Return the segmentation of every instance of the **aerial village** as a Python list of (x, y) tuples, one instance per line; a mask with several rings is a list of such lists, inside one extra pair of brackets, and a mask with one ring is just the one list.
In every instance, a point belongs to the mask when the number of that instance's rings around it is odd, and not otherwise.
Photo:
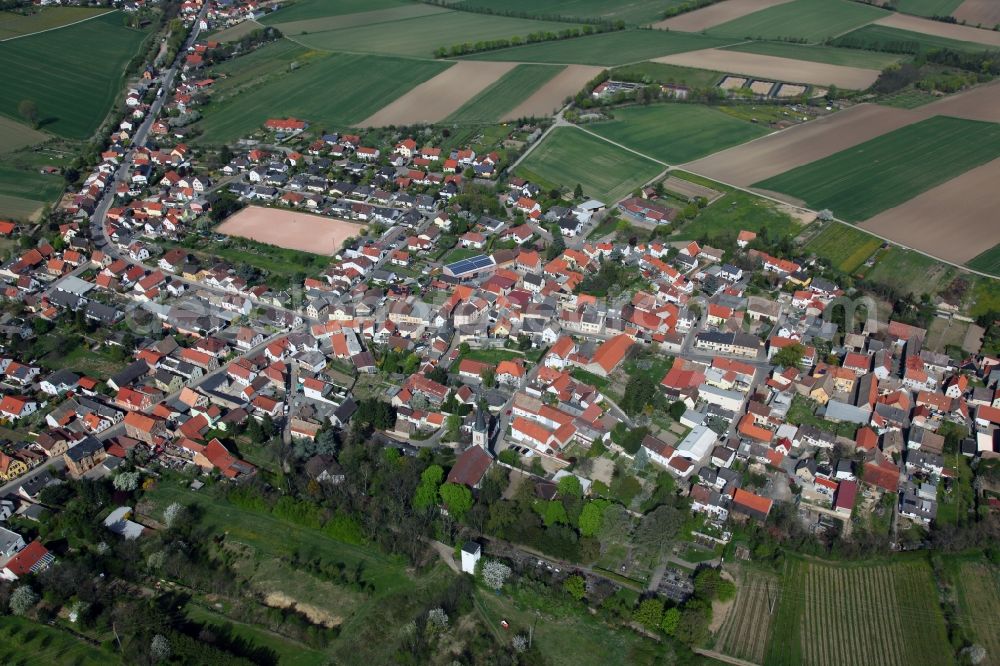
[[(447, 479), (476, 491), (491, 465), (520, 470), (543, 488), (570, 474), (597, 496), (624, 474), (647, 488), (658, 473), (669, 473), (699, 519), (701, 540), (725, 544), (734, 521), (765, 521), (776, 505), (791, 505), (809, 529), (849, 534), (856, 520), (875, 513), (891, 523), (893, 535), (931, 524), (958, 480), (945, 461), (948, 454), (974, 459), (1000, 456), (1000, 358), (975, 354), (959, 359), (923, 348), (927, 330), (897, 319), (882, 320), (858, 292), (841, 289), (814, 260), (774, 255), (767, 240), (737, 229), (730, 248), (670, 240), (669, 230), (682, 223), (681, 209), (713, 195), (711, 189), (660, 181), (616, 203), (568, 195), (504, 173), (515, 151), (537, 139), (543, 126), (513, 124), (501, 146), (447, 148), (383, 130), (364, 137), (316, 131), (306, 119), (270, 118), (246, 143), (215, 157), (189, 149), (181, 121), (214, 84), (200, 73), (218, 44), (195, 41), (177, 74), (151, 70), (123, 101), (128, 112), (80, 192), (64, 198), (58, 212), (66, 219), (50, 237), (0, 268), (4, 286), (1, 480), (0, 516), (39, 520), (41, 490), (63, 478), (104, 478), (135, 459), (145, 467), (195, 471), (202, 479), (238, 485), (258, 471), (224, 442), (249, 428), (280, 434), (281, 447), (350, 427), (357, 418), (375, 424), (379, 441), (412, 456), (424, 448), (453, 448), (457, 459)], [(246, 205), (276, 213), (309, 210), (351, 230), (337, 252), (303, 276), (272, 276), (234, 255), (205, 260), (228, 241), (213, 225)], [(54, 558), (41, 544), (4, 529), (3, 578), (11, 579), (47, 567)], [(639, 243), (593, 232), (610, 219), (664, 233)], [(300, 462), (317, 481), (338, 483), (336, 457), (319, 455)], [(119, 512), (105, 521), (108, 528), (132, 538), (143, 531)], [(66, 362), (53, 371), (38, 361), (54, 354)], [(215, 9), (207, 15), (222, 21), (236, 9)], [(111, 360), (106, 375), (87, 356)], [(192, 3), (183, 11), (193, 23), (201, 7)]]

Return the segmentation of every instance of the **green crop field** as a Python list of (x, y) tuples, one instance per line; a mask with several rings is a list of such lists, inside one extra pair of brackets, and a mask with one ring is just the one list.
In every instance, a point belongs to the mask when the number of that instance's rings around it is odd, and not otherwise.
[(726, 193), (701, 211), (694, 220), (684, 223), (672, 240), (685, 240), (702, 239), (716, 246), (735, 246), (738, 232), (743, 229), (753, 231), (759, 234), (763, 231), (768, 237), (773, 239), (798, 235), (801, 225), (785, 212), (778, 210), (774, 202), (746, 192), (729, 188), (713, 181), (679, 171), (672, 171), (671, 175)]
[(727, 45), (739, 40), (709, 37), (699, 34), (660, 31), (656, 30), (613, 32), (578, 38), (533, 44), (470, 55), (470, 59), (486, 60), (612, 66), (621, 65), (678, 53)]
[(767, 8), (727, 22), (709, 29), (706, 33), (717, 36), (762, 39), (795, 38), (818, 42), (889, 15), (886, 10), (846, 0), (793, 0), (792, 2)]
[(587, 129), (642, 153), (671, 164), (680, 164), (753, 139), (768, 133), (768, 128), (737, 119), (708, 106), (696, 104), (668, 104), (628, 107), (614, 110), (614, 120), (587, 125)]
[(836, 65), (880, 70), (899, 61), (902, 56), (894, 54), (862, 50), (815, 45), (806, 45), (782, 42), (752, 42), (728, 47), (729, 50)]
[(805, 201), (813, 210), (830, 209), (838, 218), (855, 222), (865, 220), (884, 210), (894, 207), (933, 187), (1000, 156), (1000, 124), (937, 116), (899, 129), (830, 156), (757, 183), (755, 187), (790, 194)]
[(645, 83), (678, 84), (694, 88), (712, 88), (726, 75), (720, 72), (649, 61), (622, 66), (614, 69), (611, 73), (611, 78), (617, 80), (640, 81)]
[(963, 0), (896, 0), (895, 4), (897, 11), (927, 17), (940, 17), (949, 16), (962, 4)]
[[(548, 0), (542, 3), (535, 0), (506, 0), (501, 4), (504, 10), (515, 12), (522, 12), (532, 16), (545, 17), (582, 18), (601, 19), (609, 21), (623, 21), (629, 24), (641, 25), (658, 21), (663, 18), (665, 10), (685, 3), (685, 0), (669, 0), (657, 2), (644, 2), (640, 0)], [(499, 4), (494, 0), (466, 0), (452, 4), (458, 8), (496, 8)]]
[(660, 165), (617, 147), (577, 129), (567, 127), (554, 129), (546, 139), (532, 151), (516, 170), (518, 175), (545, 185), (561, 186), (572, 190), (577, 183), (581, 184), (586, 196), (595, 198), (610, 204), (626, 196), (635, 188), (645, 183), (662, 170)]
[(313, 19), (329, 16), (336, 16), (403, 6), (411, 3), (406, 0), (298, 0), (275, 12), (269, 13), (260, 20), (260, 23), (273, 24)]
[(771, 665), (837, 666), (847, 664), (864, 664), (945, 666), (954, 662), (943, 615), (938, 604), (937, 590), (928, 563), (915, 559), (879, 564), (862, 563), (839, 565), (794, 559), (786, 562), (778, 609), (772, 621), (773, 632), (764, 663)]
[(989, 51), (989, 47), (978, 43), (962, 41), (880, 25), (868, 25), (836, 38), (831, 42), (833, 46), (857, 49), (864, 49), (902, 53), (914, 53), (936, 49), (947, 49), (970, 52)]
[[(281, 45), (280, 57), (297, 61), (300, 66), (292, 71), (286, 64), (274, 64), (259, 71), (254, 70), (251, 63), (241, 63), (242, 69), (226, 86), (214, 92), (220, 98), (204, 108), (204, 119), (200, 123), (204, 133), (197, 140), (209, 144), (230, 141), (259, 129), (266, 118), (292, 115), (305, 119), (319, 126), (344, 128), (354, 125), (417, 85), (433, 77), (451, 66), (449, 62), (427, 61), (370, 55), (308, 53)], [(380, 76), (370, 76), (376, 70)]]
[(497, 121), (559, 73), (564, 68), (549, 65), (523, 64), (515, 67), (466, 103), (447, 118), (447, 122), (492, 122)]
[(0, 113), (20, 120), (18, 106), (23, 99), (36, 102), (42, 124), (46, 130), (70, 138), (87, 139), (98, 127), (121, 92), (124, 68), (135, 55), (149, 33), (125, 27), (119, 12), (111, 12), (103, 16), (75, 25), (6, 42), (0, 43), (0, 61), (5, 65), (0, 72)]
[(883, 243), (880, 239), (854, 227), (838, 223), (831, 223), (817, 236), (806, 244), (805, 249), (828, 261), (832, 266), (841, 271), (850, 274), (857, 270)]
[(450, 13), (446, 8), (423, 4), (408, 4), (400, 6), (361, 12), (350, 14), (342, 14), (295, 21), (281, 22), (272, 24), (287, 36), (292, 36), (378, 24), (384, 24), (424, 16)]
[(432, 57), (436, 48), (516, 36), (524, 37), (537, 31), (556, 32), (570, 28), (573, 24), (550, 22), (464, 12), (444, 12), (426, 16), (420, 16), (387, 24), (380, 23), (306, 34), (295, 37), (298, 42), (308, 47), (330, 51), (391, 54), (418, 57)]
[(1000, 276), (1000, 245), (996, 245), (975, 257), (966, 264), (971, 268), (996, 275)]
[(104, 8), (70, 7), (44, 7), (36, 10), (32, 13), (25, 15), (10, 11), (0, 12), (0, 41), (55, 28), (79, 21), (91, 18), (110, 11)]

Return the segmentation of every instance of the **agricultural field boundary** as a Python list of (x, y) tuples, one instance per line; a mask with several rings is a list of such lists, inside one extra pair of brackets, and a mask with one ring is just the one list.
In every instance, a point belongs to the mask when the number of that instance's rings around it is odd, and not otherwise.
[(0, 39), (0, 43), (8, 42), (23, 38), (37, 35), (69, 27), (93, 20), (111, 13), (118, 11), (117, 9), (111, 9), (111, 10), (62, 25), (16, 36)]

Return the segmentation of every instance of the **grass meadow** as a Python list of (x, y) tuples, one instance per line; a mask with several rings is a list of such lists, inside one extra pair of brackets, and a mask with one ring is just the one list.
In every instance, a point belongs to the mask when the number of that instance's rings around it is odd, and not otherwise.
[(829, 209), (840, 219), (856, 222), (865, 220), (880, 212), (898, 205), (933, 187), (1000, 156), (1000, 124), (936, 116), (880, 136), (856, 146), (757, 183), (755, 187), (784, 193), (803, 199), (814, 210)]
[(610, 204), (626, 196), (632, 191), (657, 175), (662, 169), (661, 165), (619, 148), (577, 129), (566, 127), (561, 127), (553, 130), (528, 156), (516, 169), (517, 174), (530, 180), (553, 186), (563, 187), (572, 190), (578, 183), (582, 185), (585, 195)]
[(738, 41), (730, 38), (714, 38), (699, 34), (661, 31), (657, 30), (640, 30), (636, 31), (619, 31), (571, 39), (539, 43), (487, 52), (467, 56), (472, 59), (485, 60), (608, 66), (622, 65), (683, 52), (728, 45)]
[(1000, 275), (1000, 244), (987, 250), (974, 258), (966, 264), (971, 268), (996, 275)]
[(110, 12), (103, 16), (75, 25), (11, 41), (0, 43), (0, 60), (4, 65), (0, 72), (0, 114), (20, 120), (18, 106), (22, 100), (33, 100), (37, 105), (42, 126), (54, 134), (75, 139), (88, 139), (101, 123), (121, 91), (126, 67), (150, 32), (124, 27), (120, 12)]
[(615, 120), (587, 125), (587, 129), (642, 153), (668, 163), (680, 164), (756, 138), (770, 132), (766, 127), (740, 120), (708, 106), (696, 104), (666, 104), (627, 107), (614, 110)]
[(498, 121), (509, 111), (516, 107), (559, 73), (563, 68), (551, 65), (521, 64), (508, 72), (449, 116), (445, 122), (458, 122), (485, 123)]
[(817, 236), (808, 242), (805, 246), (805, 250), (815, 253), (819, 257), (829, 262), (834, 268), (848, 274), (852, 273), (862, 266), (883, 243), (880, 239), (854, 227), (838, 223), (831, 223)]
[(770, 7), (727, 22), (709, 29), (708, 34), (718, 36), (757, 39), (797, 38), (816, 43), (889, 15), (886, 10), (848, 0), (794, 0), (788, 3)]

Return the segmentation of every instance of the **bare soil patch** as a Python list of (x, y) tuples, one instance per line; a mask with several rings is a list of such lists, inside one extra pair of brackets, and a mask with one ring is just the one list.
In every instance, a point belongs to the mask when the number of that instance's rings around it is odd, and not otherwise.
[(794, 84), (781, 84), (776, 94), (777, 97), (786, 98), (792, 98), (797, 97), (805, 93), (807, 89), (806, 86)]
[(863, 90), (873, 84), (880, 72), (876, 70), (804, 61), (786, 58), (718, 49), (704, 49), (653, 59), (662, 63), (720, 71), (793, 83), (807, 83), (821, 85), (836, 85), (844, 89)]
[(754, 80), (749, 87), (752, 92), (756, 95), (764, 96), (768, 95), (775, 84), (773, 81)]
[(994, 81), (931, 103), (919, 108), (922, 112), (928, 115), (944, 115), (973, 120), (978, 120), (990, 122), (1000, 122), (1000, 81)]
[(323, 255), (333, 255), (339, 250), (344, 240), (357, 234), (360, 226), (348, 221), (288, 210), (250, 206), (233, 215), (216, 228), (219, 233), (241, 237), (289, 249)]
[(995, 0), (966, 0), (951, 14), (960, 21), (964, 21), (970, 25), (981, 25), (988, 30), (1000, 22), (1000, 4)]
[(361, 126), (407, 125), (420, 122), (433, 123), (444, 119), (513, 68), (516, 63), (480, 61), (460, 61), (441, 73), (411, 90), (362, 122)]
[(602, 71), (601, 67), (581, 65), (569, 65), (504, 116), (502, 120), (511, 120), (524, 117), (535, 117), (552, 115), (563, 106), (565, 99), (574, 95)]
[(301, 603), (281, 592), (270, 592), (265, 598), (266, 605), (276, 608), (286, 609), (290, 608), (304, 614), (313, 624), (320, 625), (330, 628), (334, 628), (342, 624), (343, 618), (333, 615), (311, 605)]
[(966, 263), (986, 249), (1000, 243), (1000, 226), (996, 222), (996, 212), (1000, 207), (1000, 159), (996, 159), (922, 193), (905, 203), (882, 213), (863, 223), (862, 228), (886, 237), (901, 244), (958, 264)]
[(723, 182), (745, 187), (796, 167), (817, 160), (922, 119), (925, 115), (906, 110), (867, 104), (862, 104), (843, 111), (777, 132), (683, 165), (686, 170)]
[(725, 90), (735, 90), (744, 87), (748, 80), (744, 77), (727, 76), (720, 82), (719, 87)]
[[(899, 13), (892, 14), (875, 22), (877, 24), (946, 38), (995, 46), (1000, 46), (1000, 33), (961, 25), (951, 24)], [(996, 4), (994, 0), (987, 0), (987, 4)]]
[(725, 1), (655, 23), (654, 28), (674, 30), (684, 32), (699, 32), (764, 9), (789, 2), (792, 0), (725, 0)]
[(712, 202), (723, 194), (719, 191), (673, 176), (669, 176), (663, 182), (663, 186), (669, 193), (677, 195), (687, 199), (692, 199), (695, 197), (704, 197), (707, 201)]

